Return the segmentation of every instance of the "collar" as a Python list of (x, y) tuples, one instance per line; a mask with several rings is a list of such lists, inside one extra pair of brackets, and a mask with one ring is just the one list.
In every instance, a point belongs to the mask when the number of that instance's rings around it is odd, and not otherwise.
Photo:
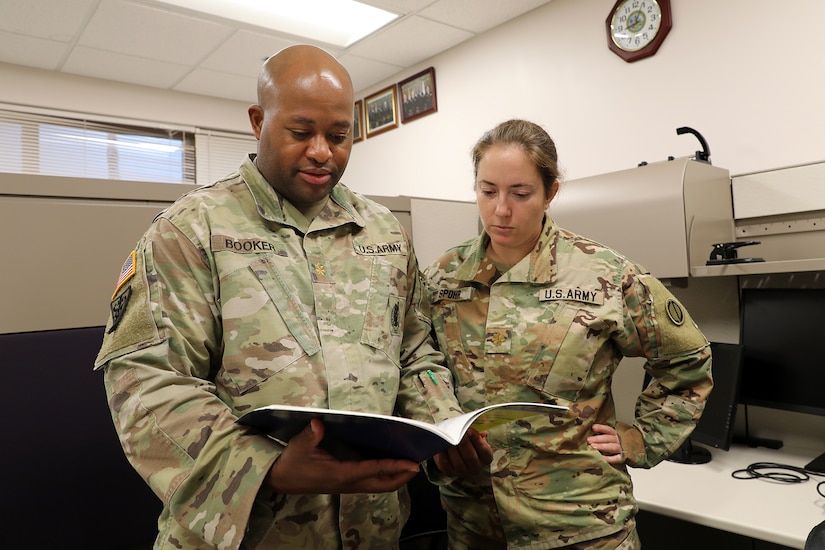
[[(559, 235), (559, 228), (549, 216), (545, 215), (539, 239), (532, 251), (498, 279), (499, 281), (544, 284), (552, 282), (556, 276), (557, 268), (555, 259), (556, 253), (556, 246)], [(489, 235), (484, 231), (470, 246), (466, 258), (458, 267), (455, 275), (456, 279), (475, 282), (489, 286), (496, 281), (497, 270), (487, 255), (486, 251), (490, 241)]]
[(254, 162), (256, 154), (249, 154), (243, 161), (239, 170), (255, 202), (258, 212), (263, 219), (279, 224), (293, 227), (305, 234), (309, 231), (321, 230), (339, 226), (349, 223), (353, 223), (363, 228), (366, 224), (363, 217), (356, 208), (354, 194), (344, 185), (340, 182), (333, 187), (330, 197), (326, 204), (310, 223), (292, 203), (275, 191), (258, 169)]

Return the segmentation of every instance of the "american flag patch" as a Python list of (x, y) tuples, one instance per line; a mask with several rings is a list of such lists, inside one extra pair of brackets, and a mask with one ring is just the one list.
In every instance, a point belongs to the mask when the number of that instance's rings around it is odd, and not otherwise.
[(129, 255), (122, 266), (116, 286), (112, 298), (113, 300), (125, 283), (129, 281), (135, 273), (136, 265), (136, 252), (134, 249)]

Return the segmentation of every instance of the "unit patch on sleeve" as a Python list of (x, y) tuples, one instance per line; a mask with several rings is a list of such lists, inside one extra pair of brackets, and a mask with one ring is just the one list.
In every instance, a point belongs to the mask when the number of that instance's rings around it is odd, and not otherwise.
[(676, 300), (672, 299), (668, 299), (665, 307), (667, 314), (670, 319), (675, 325), (680, 326), (684, 323), (685, 315), (680, 304)]
[(112, 318), (112, 322), (111, 326), (107, 332), (110, 334), (115, 331), (122, 319), (132, 294), (132, 287), (128, 286), (125, 291), (115, 298), (114, 298), (110, 304)]
[(598, 305), (603, 305), (604, 301), (604, 294), (601, 290), (597, 290), (580, 288), (547, 288), (539, 290), (539, 301), (554, 301), (558, 300), (583, 302)]
[(707, 345), (707, 340), (682, 304), (665, 287), (661, 281), (649, 275), (641, 275), (638, 280), (646, 286), (650, 294), (650, 300), (657, 329), (657, 336), (659, 340), (658, 353), (659, 357), (681, 353), (688, 350), (695, 350)]

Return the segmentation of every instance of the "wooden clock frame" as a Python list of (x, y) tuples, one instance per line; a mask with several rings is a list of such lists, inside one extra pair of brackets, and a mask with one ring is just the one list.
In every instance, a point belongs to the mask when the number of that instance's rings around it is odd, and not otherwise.
[(654, 55), (661, 45), (672, 27), (672, 14), (670, 0), (656, 0), (661, 9), (661, 22), (658, 34), (651, 42), (639, 50), (633, 51), (627, 51), (619, 47), (613, 39), (611, 25), (614, 13), (624, 0), (617, 0), (614, 4), (609, 13), (606, 20), (606, 28), (608, 44), (609, 49), (628, 63)]

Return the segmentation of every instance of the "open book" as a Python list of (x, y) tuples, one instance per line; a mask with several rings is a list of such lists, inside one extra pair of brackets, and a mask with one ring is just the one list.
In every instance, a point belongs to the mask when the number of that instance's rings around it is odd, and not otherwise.
[(537, 403), (512, 402), (492, 405), (433, 424), (401, 417), (351, 411), (281, 405), (272, 405), (259, 408), (245, 414), (238, 419), (238, 423), (259, 429), (273, 438), (285, 443), (305, 428), (312, 418), (320, 418), (324, 421), (325, 435), (321, 445), (337, 458), (351, 460), (370, 458), (405, 458), (419, 463), (459, 443), (470, 426), (481, 433), (501, 424), (540, 414), (558, 414), (566, 411), (568, 407)]

